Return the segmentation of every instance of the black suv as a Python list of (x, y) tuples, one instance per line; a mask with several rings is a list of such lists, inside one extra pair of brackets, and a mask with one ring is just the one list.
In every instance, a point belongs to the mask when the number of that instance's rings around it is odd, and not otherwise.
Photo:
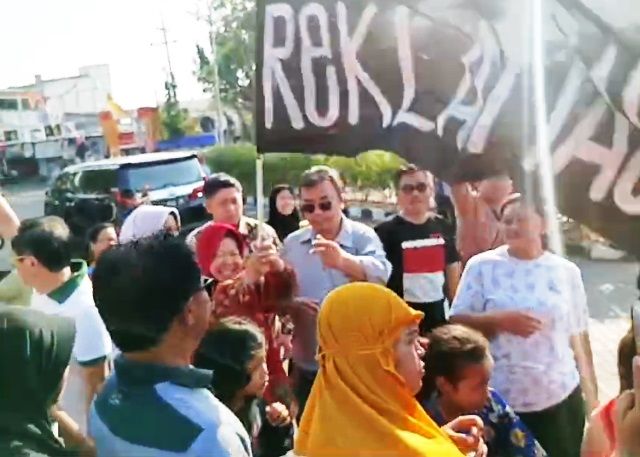
[(115, 158), (80, 164), (65, 168), (55, 180), (52, 186), (46, 193), (44, 215), (56, 215), (65, 219), (74, 234), (83, 237), (86, 230), (94, 224), (101, 222), (116, 221), (121, 193), (127, 191), (146, 194), (152, 204), (176, 207), (181, 215), (183, 231), (188, 231), (207, 220), (202, 191), (205, 175), (195, 152), (162, 152)]

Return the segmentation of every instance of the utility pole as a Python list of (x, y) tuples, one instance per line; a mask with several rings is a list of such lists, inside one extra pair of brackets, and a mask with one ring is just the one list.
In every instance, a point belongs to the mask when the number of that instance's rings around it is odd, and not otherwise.
[(166, 55), (169, 73), (169, 81), (165, 83), (165, 88), (167, 89), (169, 96), (169, 101), (173, 102), (177, 102), (177, 96), (176, 92), (177, 86), (174, 75), (172, 67), (169, 44), (173, 42), (168, 41), (167, 29), (165, 25), (164, 19), (165, 18), (161, 17), (161, 24), (163, 26), (159, 29), (162, 33), (163, 40), (159, 44), (164, 46)]
[(213, 93), (216, 105), (216, 115), (217, 119), (216, 124), (216, 133), (218, 144), (224, 145), (225, 141), (224, 137), (223, 122), (224, 116), (220, 91), (220, 84), (218, 68), (217, 53), (217, 46), (216, 39), (217, 33), (213, 13), (213, 6), (211, 1), (207, 1), (206, 6), (207, 12), (204, 18), (199, 13), (195, 15), (199, 20), (203, 20), (208, 26), (208, 35), (212, 58), (211, 63), (213, 66), (213, 84), (214, 88)]

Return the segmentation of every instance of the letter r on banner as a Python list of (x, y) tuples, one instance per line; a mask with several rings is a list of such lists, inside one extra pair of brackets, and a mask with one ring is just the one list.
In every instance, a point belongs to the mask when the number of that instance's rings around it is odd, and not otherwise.
[[(295, 13), (292, 7), (286, 3), (276, 3), (265, 6), (264, 45), (263, 50), (264, 56), (262, 82), (264, 97), (264, 125), (268, 130), (273, 126), (274, 116), (274, 99), (275, 85), (279, 88), (282, 97), (293, 128), (300, 130), (304, 128), (304, 122), (301, 110), (295, 98), (282, 66), (282, 61), (289, 59), (293, 53), (295, 40)], [(276, 18), (282, 18), (285, 22), (285, 31), (284, 44), (280, 47), (274, 47)]]

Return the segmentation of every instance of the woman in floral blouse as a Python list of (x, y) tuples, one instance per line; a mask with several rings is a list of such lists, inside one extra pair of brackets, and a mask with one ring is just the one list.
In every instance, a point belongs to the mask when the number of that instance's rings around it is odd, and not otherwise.
[(425, 359), (426, 371), (424, 387), (419, 397), (422, 405), (429, 414), (440, 426), (462, 415), (474, 414), (480, 416), (484, 423), (485, 441), (489, 450), (488, 457), (547, 457), (546, 453), (527, 428), (498, 392), (488, 387), (493, 365), (487, 340), (478, 332), (459, 325), (447, 325), (434, 330), (430, 335)]
[(214, 222), (203, 229), (197, 240), (196, 251), (198, 263), (204, 276), (213, 279), (215, 286), (212, 292), (212, 297), (215, 307), (213, 322), (226, 317), (241, 317), (251, 320), (264, 332), (266, 344), (266, 360), (269, 376), (269, 381), (265, 396), (267, 402), (281, 402), (289, 407), (291, 394), (278, 340), (280, 329), (278, 314), (284, 311), (293, 299), (295, 284), (295, 274), (279, 257), (272, 243), (257, 244), (253, 245), (253, 254), (247, 256), (248, 247), (243, 236), (232, 226)]
[(451, 322), (468, 326), (482, 332), (490, 341), (490, 350), (495, 363), (490, 385), (503, 396), (551, 457), (579, 457), (585, 423), (585, 412), (590, 413), (598, 404), (598, 390), (588, 330), (589, 315), (585, 290), (580, 270), (576, 264), (548, 250), (545, 241), (547, 229), (545, 204), (537, 198), (514, 194), (502, 205), (501, 219), (507, 245), (475, 256), (467, 264), (451, 307)]

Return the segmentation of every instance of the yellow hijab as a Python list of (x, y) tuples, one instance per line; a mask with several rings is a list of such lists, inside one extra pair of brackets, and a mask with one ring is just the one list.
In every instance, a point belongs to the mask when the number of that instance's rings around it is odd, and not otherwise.
[(319, 356), (320, 368), (303, 415), (295, 445), (295, 455), (307, 457), (361, 456), (411, 457), (415, 456), (458, 457), (463, 456), (450, 440), (424, 411), (395, 369), (393, 346), (403, 329), (423, 319), (423, 314), (411, 308), (393, 292), (381, 286), (367, 283), (352, 283), (337, 289), (328, 295), (323, 304), (318, 319)]

